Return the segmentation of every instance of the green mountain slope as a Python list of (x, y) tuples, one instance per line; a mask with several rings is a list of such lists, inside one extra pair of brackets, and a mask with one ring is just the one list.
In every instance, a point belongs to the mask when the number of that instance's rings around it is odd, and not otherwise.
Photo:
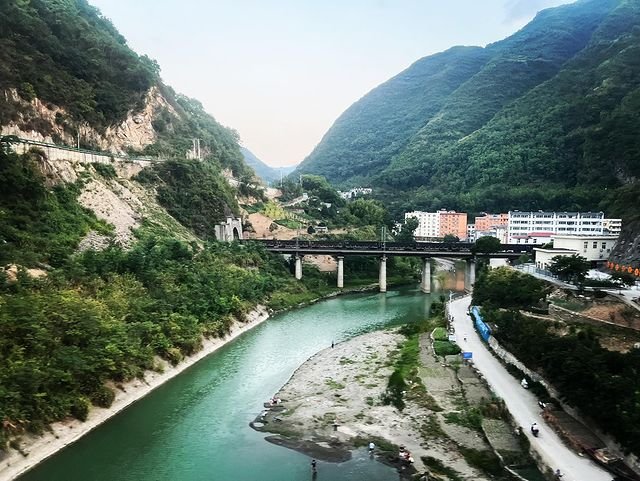
[[(431, 96), (431, 83), (411, 82), (407, 85), (390, 80), (357, 102), (338, 120), (315, 150), (299, 167), (300, 171), (323, 174), (335, 182), (346, 184), (366, 183), (374, 186), (378, 196), (387, 201), (396, 213), (412, 208), (433, 209), (445, 207), (474, 211), (509, 209), (593, 209), (616, 204), (616, 189), (634, 180), (638, 174), (639, 152), (637, 132), (640, 121), (638, 117), (639, 47), (640, 4), (630, 0), (582, 0), (573, 4), (543, 11), (526, 27), (507, 39), (473, 51), (476, 60), (481, 53), (485, 57), (476, 71), (445, 96)], [(357, 141), (368, 118), (400, 118), (409, 104), (413, 113), (433, 105), (438, 102), (438, 110), (393, 129), (387, 129), (374, 121), (368, 123), (370, 143)], [(411, 71), (430, 58), (419, 61), (398, 77), (410, 78)], [(385, 139), (385, 146), (379, 147), (380, 139)], [(388, 149), (396, 140), (396, 149)], [(390, 91), (382, 96), (384, 86)]]
[[(81, 146), (90, 149), (133, 152), (152, 156), (183, 158), (191, 148), (193, 138), (201, 139), (203, 157), (233, 171), (236, 176), (250, 175), (239, 149), (237, 133), (217, 123), (197, 101), (178, 94), (161, 82), (158, 63), (146, 56), (139, 56), (128, 47), (126, 41), (109, 21), (85, 0), (7, 0), (0, 3), (0, 91), (4, 101), (0, 103), (0, 127), (11, 127), (22, 132), (34, 132), (56, 143), (75, 145), (77, 136), (81, 132)], [(138, 130), (143, 131), (129, 139), (126, 134)]]
[(489, 55), (480, 47), (455, 47), (445, 52), (421, 59), (406, 70), (375, 89), (357, 102), (341, 115), (309, 157), (298, 167), (297, 172), (320, 174), (335, 182), (378, 172), (388, 165), (390, 159), (404, 148), (413, 135), (442, 108), (448, 96), (481, 69), (489, 59)]

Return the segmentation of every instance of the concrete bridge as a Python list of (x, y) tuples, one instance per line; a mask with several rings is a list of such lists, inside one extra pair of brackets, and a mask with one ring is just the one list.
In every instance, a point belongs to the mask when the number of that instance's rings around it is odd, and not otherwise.
[(386, 292), (387, 288), (386, 275), (386, 262), (388, 256), (403, 256), (420, 257), (423, 261), (421, 280), (421, 290), (427, 294), (431, 289), (431, 258), (454, 258), (466, 260), (467, 277), (471, 286), (475, 283), (475, 257), (504, 258), (513, 259), (532, 252), (534, 245), (503, 244), (498, 252), (484, 253), (475, 252), (474, 243), (418, 243), (339, 241), (275, 240), (257, 240), (270, 252), (293, 255), (295, 260), (295, 279), (302, 279), (302, 259), (304, 255), (331, 255), (337, 258), (337, 288), (344, 288), (344, 257), (357, 255), (376, 256), (380, 257), (379, 278), (380, 292)]

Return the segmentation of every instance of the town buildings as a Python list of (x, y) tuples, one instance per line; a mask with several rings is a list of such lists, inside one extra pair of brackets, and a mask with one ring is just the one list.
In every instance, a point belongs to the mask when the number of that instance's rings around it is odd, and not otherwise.
[(440, 223), (439, 236), (443, 237), (447, 235), (452, 235), (461, 240), (466, 239), (467, 233), (467, 213), (462, 213), (454, 211), (439, 211)]
[(357, 197), (371, 194), (373, 190), (370, 188), (357, 187), (345, 192), (337, 191), (341, 198), (347, 200), (354, 199)]
[(474, 224), (467, 224), (467, 214), (454, 211), (440, 210), (436, 212), (413, 211), (405, 214), (405, 220), (411, 217), (418, 219), (419, 223), (414, 235), (417, 240), (427, 240), (440, 238), (450, 234), (468, 242), (474, 242), (481, 237), (490, 236), (498, 238), (502, 244), (526, 244), (543, 245), (551, 242), (554, 238), (564, 236), (592, 237), (597, 236), (617, 236), (621, 230), (621, 219), (606, 219), (603, 212), (560, 212), (538, 211), (511, 211), (507, 213), (493, 214), (486, 213), (476, 218)]
[(548, 268), (552, 261), (553, 257), (578, 255), (595, 265), (607, 261), (610, 254), (617, 240), (618, 235), (600, 235), (596, 236), (588, 235), (552, 235), (553, 247), (549, 248), (542, 247), (538, 248), (534, 248), (535, 254), (535, 263), (537, 268), (544, 269)]
[(524, 243), (543, 244), (549, 242), (552, 235), (563, 235), (596, 236), (604, 234), (604, 212), (550, 212), (542, 211), (532, 212), (510, 211), (508, 215), (508, 242), (513, 244)]
[(452, 235), (457, 237), (462, 240), (467, 239), (467, 214), (454, 211), (448, 211), (443, 209), (436, 212), (430, 212), (416, 211), (405, 213), (405, 221), (410, 218), (416, 218), (419, 222), (418, 227), (414, 233), (415, 240), (425, 240), (437, 238), (441, 238), (447, 235)]
[(475, 230), (483, 232), (486, 231), (491, 231), (491, 230), (501, 226), (507, 226), (509, 221), (509, 213), (489, 214), (485, 213), (484, 215), (475, 218)]

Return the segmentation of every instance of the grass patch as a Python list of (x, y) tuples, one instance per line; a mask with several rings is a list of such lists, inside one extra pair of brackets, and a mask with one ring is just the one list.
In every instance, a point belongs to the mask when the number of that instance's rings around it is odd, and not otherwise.
[(449, 424), (456, 424), (474, 430), (481, 432), (482, 430), (482, 415), (479, 409), (474, 407), (464, 411), (458, 412), (451, 412), (444, 414), (445, 422)]
[(436, 327), (433, 331), (432, 335), (434, 340), (443, 341), (447, 341), (448, 339), (448, 334), (447, 330), (443, 327)]
[(447, 477), (450, 481), (464, 481), (464, 478), (455, 469), (445, 466), (439, 459), (428, 456), (423, 456), (421, 459), (427, 468), (428, 467), (432, 474), (439, 475), (443, 475)]
[(330, 378), (326, 378), (328, 379), (325, 379), (325, 384), (326, 384), (332, 389), (340, 390), (345, 388), (345, 385)]
[(569, 300), (554, 298), (550, 300), (554, 304), (560, 307), (576, 312), (580, 312), (586, 310), (588, 306), (584, 303), (579, 302), (574, 300)]
[(498, 476), (503, 473), (503, 469), (497, 456), (491, 451), (481, 451), (470, 448), (467, 448), (463, 446), (459, 446), (459, 450), (469, 464), (470, 465), (480, 470), (493, 476)]
[(443, 430), (436, 414), (430, 414), (422, 425), (420, 429), (421, 434), (423, 439), (436, 438), (442, 439), (447, 437), (446, 433)]
[(91, 165), (99, 175), (108, 180), (117, 178), (117, 174), (114, 167), (111, 165), (97, 162), (93, 162)]
[(354, 364), (355, 362), (355, 361), (349, 358), (343, 357), (339, 360), (339, 364), (341, 365)]

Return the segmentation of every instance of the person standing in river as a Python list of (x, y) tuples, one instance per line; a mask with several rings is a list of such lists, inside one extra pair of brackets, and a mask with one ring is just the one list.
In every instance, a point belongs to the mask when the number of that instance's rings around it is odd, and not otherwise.
[(314, 474), (317, 473), (317, 463), (315, 459), (312, 459), (311, 464), (312, 473)]

